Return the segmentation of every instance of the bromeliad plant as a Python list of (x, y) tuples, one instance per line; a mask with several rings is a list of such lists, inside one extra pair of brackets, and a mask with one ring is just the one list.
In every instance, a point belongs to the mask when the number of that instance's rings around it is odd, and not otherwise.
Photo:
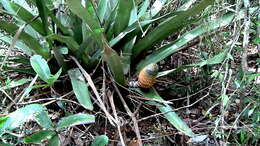
[[(196, 0), (190, 0), (174, 11), (161, 15), (163, 8), (171, 1), (163, 0), (156, 0), (152, 2), (148, 0), (70, 0), (63, 1), (55, 0), (0, 0), (3, 9), (0, 9), (1, 14), (7, 15), (14, 19), (10, 20), (0, 19), (1, 34), (0, 39), (14, 47), (22, 50), (29, 55), (39, 54), (31, 58), (31, 65), (40, 78), (50, 86), (54, 83), (61, 73), (65, 74), (68, 73), (72, 84), (73, 90), (80, 104), (88, 110), (94, 110), (88, 92), (88, 84), (94, 90), (95, 95), (99, 96), (97, 91), (87, 74), (80, 69), (75, 69), (64, 59), (71, 56), (80, 62), (80, 65), (89, 70), (94, 68), (100, 60), (106, 61), (112, 73), (114, 80), (125, 87), (127, 83), (125, 76), (130, 70), (133, 64), (137, 63), (136, 70), (138, 71), (149, 64), (159, 62), (174, 53), (180, 50), (180, 48), (195, 38), (215, 29), (229, 24), (232, 20), (235, 14), (231, 12), (219, 18), (211, 20), (206, 24), (201, 24), (191, 31), (186, 33), (173, 42), (161, 47), (145, 57), (141, 57), (143, 53), (154, 48), (153, 46), (159, 43), (170, 35), (179, 31), (191, 24), (194, 24), (204, 17), (210, 19), (210, 15), (201, 15), (206, 8), (213, 5), (214, 0), (202, 0), (195, 4)], [(163, 106), (156, 103), (150, 103), (156, 105), (172, 125), (185, 134), (193, 138), (196, 136), (188, 126), (173, 112), (171, 107), (166, 104)], [(62, 69), (58, 71), (56, 75), (52, 75), (45, 60), (55, 60)], [(147, 97), (163, 100), (153, 88), (146, 92), (136, 89), (140, 93)], [(158, 74), (161, 76), (171, 72)], [(243, 10), (239, 14), (242, 18)], [(87, 79), (88, 83), (85, 82), (84, 77)], [(98, 100), (105, 111), (102, 103)], [(7, 61), (6, 57), (3, 61)], [(207, 63), (199, 65), (206, 65)]]

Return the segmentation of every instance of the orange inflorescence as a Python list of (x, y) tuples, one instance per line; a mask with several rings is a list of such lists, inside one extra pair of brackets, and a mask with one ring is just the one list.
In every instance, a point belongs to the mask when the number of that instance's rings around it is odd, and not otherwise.
[(155, 84), (156, 80), (156, 76), (152, 76), (147, 73), (145, 68), (139, 73), (138, 78), (138, 82), (140, 87), (143, 88), (150, 88)]

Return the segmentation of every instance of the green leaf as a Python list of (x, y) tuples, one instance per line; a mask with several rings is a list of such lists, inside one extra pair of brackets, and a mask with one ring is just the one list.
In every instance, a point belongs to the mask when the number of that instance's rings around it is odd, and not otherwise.
[(183, 70), (187, 68), (194, 67), (201, 67), (205, 65), (213, 65), (218, 64), (223, 62), (226, 57), (228, 53), (228, 49), (227, 49), (214, 56), (213, 57), (206, 60), (201, 61), (197, 63), (185, 65), (177, 67), (177, 68), (165, 71), (159, 72), (157, 76), (158, 77), (166, 76), (167, 75), (173, 73), (177, 71)]
[(16, 56), (13, 58), (8, 58), (8, 61), (16, 63), (20, 63), (24, 65), (30, 65), (30, 61), (28, 57), (26, 56)]
[(137, 22), (138, 18), (138, 11), (136, 6), (132, 8), (134, 9), (131, 10), (128, 26), (129, 26), (136, 22)]
[(88, 85), (85, 81), (83, 76), (78, 68), (76, 69), (72, 69), (68, 71), (69, 76), (71, 80), (73, 90), (75, 94), (77, 99), (82, 106), (87, 109), (92, 110), (93, 110), (93, 105), (90, 98), (88, 89)]
[(41, 130), (37, 132), (36, 132), (29, 136), (26, 136), (23, 140), (24, 143), (27, 144), (44, 144), (43, 142), (46, 140), (48, 140), (52, 138), (53, 136), (54, 134), (55, 136), (55, 132), (51, 130)]
[(39, 55), (35, 55), (30, 58), (31, 65), (34, 70), (39, 76), (41, 79), (48, 83), (48, 79), (51, 77), (51, 73), (49, 67), (47, 63), (47, 61), (46, 61), (42, 58), (43, 57)]
[(54, 84), (55, 80), (56, 82), (57, 80), (61, 74), (62, 73), (62, 69), (63, 68), (59, 69), (57, 73), (54, 75), (52, 75), (49, 79), (48, 77), (48, 82), (46, 82), (50, 85)]
[(138, 18), (140, 18), (144, 16), (145, 15), (150, 3), (150, 0), (145, 0), (142, 4), (142, 5), (138, 14)]
[(253, 43), (256, 44), (260, 44), (260, 37), (255, 37), (257, 38), (253, 39)]
[(116, 44), (121, 40), (128, 34), (135, 31), (136, 30), (141, 29), (139, 28), (140, 26), (143, 27), (147, 25), (157, 21), (161, 19), (161, 16), (160, 18), (152, 19), (153, 20), (148, 20), (140, 22), (140, 24), (137, 22), (134, 23), (128, 27), (123, 31), (116, 36), (116, 37), (109, 41), (109, 46), (112, 47)]
[[(20, 40), (26, 44), (24, 45), (26, 45), (31, 49), (38, 54), (42, 55), (46, 59), (50, 57), (50, 54), (48, 49), (44, 48), (42, 48), (42, 47), (39, 43), (39, 41), (34, 38), (27, 33), (23, 31), (20, 33), (19, 40)], [(16, 32), (19, 28), (16, 24), (10, 23), (5, 22), (7, 21), (1, 20), (0, 21), (0, 29), (1, 29), (8, 33), (12, 35), (15, 35)]]
[(35, 116), (35, 119), (38, 124), (42, 127), (48, 129), (53, 129), (52, 122), (49, 116), (48, 117), (48, 113), (45, 111), (43, 111), (41, 112)]
[(1, 2), (3, 5), (7, 10), (15, 15), (18, 15), (15, 17), (17, 20), (21, 20), (27, 23), (31, 21), (30, 26), (34, 29), (39, 33), (42, 35), (43, 35), (47, 32), (44, 31), (50, 31), (49, 29), (45, 30), (43, 28), (43, 23), (39, 20), (41, 19), (36, 19), (33, 21), (31, 20), (33, 20), (35, 16), (33, 14), (23, 7), (25, 5), (19, 5), (13, 2), (11, 2), (7, 0), (2, 0)]
[(246, 83), (250, 84), (248, 83), (250, 83), (259, 76), (260, 76), (260, 73), (255, 73), (251, 74), (247, 74), (246, 77)]
[(93, 7), (91, 4), (87, 9), (82, 6), (81, 1), (77, 0), (76, 1), (74, 0), (67, 0), (67, 5), (71, 11), (75, 14), (80, 18), (86, 22), (92, 31), (97, 30), (95, 29), (100, 29), (100, 26), (98, 22), (93, 13), (95, 13), (91, 10)]
[(61, 73), (61, 69), (53, 76), (50, 71), (49, 67), (47, 63), (47, 61), (46, 61), (42, 58), (43, 57), (39, 55), (35, 55), (30, 58), (31, 65), (34, 70), (39, 76), (41, 79), (50, 85), (52, 85), (58, 78)]
[(225, 50), (222, 52), (221, 52), (217, 55), (213, 57), (201, 62), (196, 64), (196, 66), (200, 66), (201, 67), (205, 65), (212, 65), (222, 63), (226, 58), (229, 50), (227, 49)]
[(0, 128), (2, 128), (6, 121), (7, 121), (8, 117), (9, 116), (2, 116), (4, 117), (0, 117)]
[(97, 10), (97, 14), (101, 23), (102, 24), (104, 20), (104, 18), (108, 8), (109, 0), (100, 0), (98, 6)]
[(222, 94), (221, 96), (223, 107), (227, 107), (225, 106), (227, 105), (229, 101), (229, 97), (225, 94)]
[[(26, 45), (22, 42), (21, 41), (17, 40), (15, 45), (14, 47), (19, 49), (21, 50), (29, 56), (31, 56), (34, 51), (32, 50)], [(4, 42), (8, 43), (10, 46), (12, 42), (12, 37), (8, 35), (3, 35), (5, 34), (0, 33), (0, 40), (2, 40)]]
[(5, 89), (3, 90), (9, 89), (20, 86), (24, 84), (29, 82), (30, 81), (32, 80), (30, 79), (22, 78), (22, 79), (15, 81), (14, 80), (9, 83), (5, 86), (1, 87), (0, 88)]
[(69, 48), (70, 49), (74, 52), (78, 51), (79, 47), (79, 45), (73, 38), (69, 36), (65, 36), (54, 34), (47, 36), (46, 38), (53, 40), (56, 40), (66, 44)]
[(145, 17), (146, 19), (150, 19), (158, 14), (162, 9), (164, 5), (167, 1), (168, 0), (156, 0), (151, 7), (151, 9), (150, 9), (146, 12)]
[(131, 10), (133, 9), (133, 0), (121, 0), (117, 1), (119, 2), (118, 4), (116, 16), (115, 20), (114, 31), (115, 35), (117, 35), (121, 32), (128, 26), (131, 14)]
[(176, 32), (182, 28), (187, 22), (188, 18), (192, 17), (198, 14), (208, 6), (212, 4), (213, 4), (214, 0), (203, 0), (203, 1), (199, 3), (199, 4), (188, 10), (180, 13), (176, 16), (174, 16), (170, 18), (163, 22), (152, 31), (146, 35), (143, 39), (137, 42), (133, 49), (133, 59), (137, 57), (141, 52), (146, 50), (152, 48), (152, 46), (164, 39), (166, 38), (173, 33)]
[(101, 136), (96, 136), (94, 140), (91, 144), (91, 146), (104, 146), (108, 145), (109, 139), (106, 135), (99, 135)]
[[(164, 105), (153, 102), (153, 103), (150, 102), (149, 104), (155, 105), (161, 112), (168, 121), (177, 129), (181, 132), (188, 136), (193, 137), (195, 137), (196, 136), (184, 121), (180, 119), (178, 115), (174, 112), (173, 113), (173, 108), (167, 104), (164, 104)], [(145, 97), (159, 100), (163, 100), (164, 99), (160, 96), (158, 94), (154, 89), (149, 89), (149, 91), (145, 92), (139, 89), (134, 89), (137, 91)]]
[(33, 69), (29, 68), (22, 68), (16, 67), (4, 66), (3, 69), (6, 70), (11, 71), (15, 71), (28, 74), (35, 75), (35, 73)]
[(106, 61), (108, 65), (112, 72), (113, 76), (114, 77), (115, 81), (122, 85), (125, 85), (126, 83), (123, 69), (123, 65), (120, 57), (113, 49), (109, 47), (107, 43), (104, 43), (104, 47), (105, 49), (103, 55), (103, 57), (102, 57), (104, 61)]
[(185, 45), (189, 42), (197, 37), (202, 35), (207, 32), (209, 32), (220, 27), (228, 25), (233, 19), (233, 18), (235, 14), (233, 13), (228, 13), (222, 17), (211, 21), (207, 24), (202, 24), (190, 31), (181, 36), (178, 40), (171, 43), (162, 47), (155, 51), (150, 55), (149, 55), (143, 60), (138, 64), (137, 69), (138, 70), (151, 63), (156, 63), (175, 53), (180, 50), (181, 50), (181, 47)]
[(77, 125), (86, 124), (90, 124), (95, 122), (95, 117), (93, 115), (78, 113), (80, 114), (76, 114), (61, 118), (59, 122), (57, 124), (57, 128), (58, 130), (66, 127)]
[(57, 134), (53, 136), (49, 141), (47, 146), (61, 146), (59, 136)]
[(133, 38), (133, 39), (126, 43), (125, 44), (122, 50), (123, 50), (122, 61), (124, 65), (123, 64), (124, 74), (127, 74), (130, 69), (131, 61), (131, 59), (132, 49), (136, 40), (137, 36)]
[(196, 65), (192, 64), (190, 65), (186, 65), (180, 66), (174, 69), (163, 71), (158, 73), (157, 78), (160, 77), (168, 75), (177, 71), (179, 71), (190, 67), (194, 67)]
[(36, 0), (36, 5), (38, 9), (39, 15), (42, 21), (42, 24), (44, 32), (44, 35), (45, 37), (48, 33), (48, 25), (49, 27), (48, 22), (48, 11), (46, 6), (45, 5), (46, 1), (45, 3), (45, 0)]
[(0, 145), (3, 146), (13, 146), (13, 145), (1, 142), (0, 141)]
[(69, 31), (71, 30), (67, 28), (62, 24), (60, 19), (61, 19), (63, 18), (57, 19), (56, 16), (52, 13), (48, 14), (50, 15), (51, 19), (57, 26), (57, 28), (58, 28), (62, 31), (64, 35), (72, 35), (71, 31)]
[(67, 55), (68, 53), (68, 48), (66, 47), (60, 47), (58, 50), (60, 54)]
[[(32, 119), (35, 119), (35, 116), (41, 112), (47, 110), (46, 107), (43, 106), (39, 104), (30, 104), (32, 105), (28, 105), (13, 112), (6, 116), (7, 118), (8, 119), (4, 119), (4, 122), (0, 124), (0, 136), (8, 131), (12, 130), (28, 121)], [(1, 121), (2, 121), (2, 117), (0, 120)]]

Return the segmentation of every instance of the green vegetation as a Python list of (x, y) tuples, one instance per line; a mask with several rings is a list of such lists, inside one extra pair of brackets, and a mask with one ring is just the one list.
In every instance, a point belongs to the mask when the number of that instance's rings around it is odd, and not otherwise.
[[(0, 98), (2, 102), (0, 110), (0, 145), (17, 144), (47, 144), (52, 146), (61, 145), (64, 132), (69, 136), (70, 128), (93, 133), (86, 143), (94, 146), (105, 145), (116, 140), (123, 145), (131, 142), (127, 141), (123, 129), (131, 125), (139, 146), (149, 142), (145, 140), (140, 122), (145, 121), (146, 117), (139, 117), (138, 112), (147, 114), (160, 121), (162, 126), (166, 123), (179, 131), (174, 134), (184, 136), (187, 141), (194, 143), (207, 141), (211, 136), (227, 144), (257, 144), (259, 136), (259, 90), (260, 86), (257, 80), (260, 73), (249, 71), (250, 65), (248, 52), (254, 48), (259, 47), (260, 21), (259, 4), (245, 0), (241, 2), (205, 0), (179, 0), (178, 3), (168, 0), (23, 0), (0, 0), (0, 42), (3, 50), (8, 50), (5, 54), (0, 52), (0, 83)], [(161, 70), (158, 75), (158, 84), (147, 90), (128, 87), (128, 82), (144, 67), (152, 63), (161, 64)], [(172, 56), (191, 48), (196, 51), (195, 58), (172, 68), (172, 60), (177, 61)], [(195, 107), (204, 109), (196, 122), (183, 120), (182, 112), (176, 112), (185, 108), (186, 112)], [(85, 127), (94, 123), (104, 124), (111, 126), (118, 131), (117, 137), (113, 138), (105, 131)], [(201, 131), (196, 126), (208, 119), (211, 128)], [(161, 82), (168, 82), (174, 83), (159, 88)], [(259, 54), (255, 53), (258, 58), (255, 62), (255, 68), (259, 67)], [(137, 102), (132, 102), (129, 96), (138, 96)], [(53, 110), (59, 114), (57, 118), (52, 118)], [(185, 96), (183, 103), (178, 101), (179, 96)], [(129, 123), (123, 123), (122, 118), (126, 118)], [(13, 75), (19, 73), (18, 81)], [(229, 112), (236, 112), (232, 116)], [(206, 107), (204, 101), (209, 103)], [(24, 129), (31, 126), (30, 130)], [(159, 129), (162, 135), (164, 131)]]

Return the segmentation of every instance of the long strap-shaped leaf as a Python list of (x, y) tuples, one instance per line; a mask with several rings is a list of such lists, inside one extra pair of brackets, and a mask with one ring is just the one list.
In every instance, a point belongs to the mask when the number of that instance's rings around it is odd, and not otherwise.
[(133, 0), (119, 0), (119, 4), (118, 5), (115, 23), (114, 28), (115, 33), (114, 31), (114, 33), (117, 35), (127, 27), (128, 25), (131, 13), (131, 11), (133, 8)]
[(113, 74), (113, 76), (115, 80), (116, 81), (120, 84), (123, 85), (127, 84), (126, 83), (123, 70), (123, 65), (121, 59), (117, 53), (110, 47), (109, 46), (107, 42), (105, 41), (103, 41), (103, 47), (105, 48), (104, 50), (103, 57), (102, 57), (104, 61), (106, 61), (108, 63), (109, 67), (111, 70)]
[[(151, 104), (156, 106), (163, 114), (166, 119), (177, 129), (186, 135), (191, 137), (195, 137), (196, 136), (184, 121), (174, 112), (172, 107), (165, 103), (164, 104), (164, 105), (153, 102), (149, 104)], [(143, 95), (145, 97), (159, 100), (163, 100), (164, 99), (160, 96), (158, 94), (155, 90), (156, 89), (148, 89), (150, 90), (145, 92), (139, 89), (136, 89), (136, 91), (137, 91)]]
[(45, 3), (45, 0), (36, 0), (36, 5), (38, 9), (39, 15), (42, 21), (42, 26), (44, 31), (44, 35), (45, 37), (48, 33), (48, 25), (49, 27), (48, 22), (48, 11), (46, 6), (45, 5), (46, 1)]
[(159, 42), (167, 37), (171, 34), (181, 29), (181, 28), (186, 25), (182, 25), (185, 24), (188, 18), (194, 16), (198, 14), (208, 6), (212, 4), (213, 4), (214, 0), (203, 0), (202, 2), (190, 9), (181, 13), (175, 17), (173, 17), (163, 22), (151, 32), (147, 34), (147, 36), (143, 39), (137, 42), (133, 49), (133, 57), (132, 59), (136, 58), (141, 52), (150, 48), (155, 44)]
[[(21, 32), (19, 38), (21, 40), (31, 49), (38, 54), (39, 54), (45, 58), (46, 58), (46, 59), (50, 57), (49, 50), (44, 48), (42, 48), (42, 47), (38, 42), (38, 40), (37, 40), (25, 32)], [(14, 35), (17, 29), (18, 31), (19, 27), (18, 26), (14, 24), (8, 23), (6, 21), (2, 20), (0, 20), (0, 28), (6, 32), (12, 35)]]
[(83, 5), (82, 5), (80, 0), (68, 0), (66, 1), (68, 6), (71, 11), (87, 23), (89, 27), (93, 32), (99, 29), (100, 29), (100, 24), (98, 22), (94, 17), (93, 12), (94, 14), (94, 7), (91, 5), (90, 4), (88, 8), (84, 8)]
[[(231, 23), (233, 19), (236, 14), (232, 12), (230, 12), (225, 15), (219, 18), (213, 20), (205, 24), (202, 24), (198, 26), (192, 30), (186, 33), (178, 39), (178, 40), (171, 43), (160, 48), (156, 51), (149, 55), (143, 60), (138, 64), (137, 69), (138, 70), (151, 63), (156, 63), (164, 59), (170, 55), (180, 50), (182, 46), (186, 45), (189, 42), (197, 37), (202, 35), (207, 32), (209, 32), (218, 28), (221, 27), (225, 26)], [(242, 19), (244, 15), (244, 10), (241, 10), (237, 15), (236, 20)], [(251, 13), (255, 11), (257, 9), (253, 8), (249, 10)]]
[[(31, 20), (33, 20), (35, 16), (30, 12), (23, 7), (13, 2), (7, 1), (9, 0), (3, 0), (1, 1), (0, 2), (1, 3), (2, 3), (4, 7), (8, 12), (13, 13), (18, 16), (16, 17), (16, 19), (19, 19), (23, 21), (28, 23), (29, 22), (30, 22), (30, 26), (34, 29), (39, 33), (42, 35), (43, 35), (47, 32), (44, 31), (42, 21), (41, 23), (40, 19), (36, 19), (33, 21)], [(49, 32), (50, 30), (48, 29), (47, 31)]]

